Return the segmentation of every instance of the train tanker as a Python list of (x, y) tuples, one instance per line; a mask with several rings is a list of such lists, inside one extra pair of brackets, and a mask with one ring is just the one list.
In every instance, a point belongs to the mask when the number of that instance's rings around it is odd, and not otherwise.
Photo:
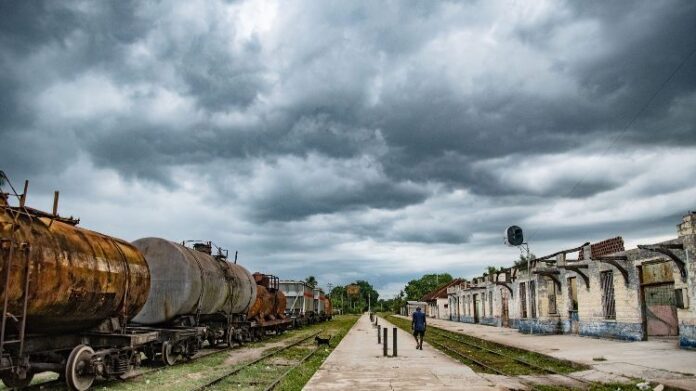
[[(141, 364), (142, 353), (150, 360), (160, 360), (171, 366), (181, 357), (192, 357), (206, 340), (211, 347), (223, 342), (227, 347), (262, 336), (268, 331), (280, 332), (294, 323), (286, 314), (287, 301), (276, 276), (257, 273), (253, 275), (243, 266), (227, 261), (227, 254), (220, 249), (213, 255), (211, 242), (196, 242), (191, 249), (184, 244), (153, 237), (139, 239), (132, 243), (78, 227), (79, 220), (57, 215), (57, 192), (52, 214), (24, 206), (28, 182), (23, 195), (18, 195), (10, 185), (20, 205), (11, 207), (8, 193), (0, 192), (0, 302), (2, 308), (0, 331), (0, 378), (8, 387), (19, 388), (27, 386), (37, 372), (51, 371), (59, 373), (71, 390), (89, 389), (96, 377), (114, 378)], [(8, 178), (0, 170), (0, 183)]]
[(23, 206), (23, 198), (18, 207), (9, 206), (7, 194), (0, 192), (0, 231), (1, 259), (0, 266), (2, 306), (0, 333), (0, 378), (8, 387), (23, 387), (30, 383), (35, 373), (48, 370), (62, 374), (72, 389), (88, 389), (95, 375), (111, 376), (123, 373), (131, 366), (139, 364), (139, 356), (135, 347), (154, 340), (155, 334), (126, 332), (127, 322), (145, 306), (150, 284), (150, 273), (144, 257), (137, 249), (126, 241), (77, 227), (78, 220), (58, 217), (56, 213), (50, 214)]

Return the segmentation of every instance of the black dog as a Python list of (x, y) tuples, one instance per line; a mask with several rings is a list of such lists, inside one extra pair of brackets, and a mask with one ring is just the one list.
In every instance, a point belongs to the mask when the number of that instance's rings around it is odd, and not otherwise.
[(325, 345), (328, 347), (330, 347), (330, 342), (331, 336), (329, 336), (326, 338), (322, 338), (319, 336), (315, 336), (315, 338), (314, 338), (317, 345), (318, 346)]

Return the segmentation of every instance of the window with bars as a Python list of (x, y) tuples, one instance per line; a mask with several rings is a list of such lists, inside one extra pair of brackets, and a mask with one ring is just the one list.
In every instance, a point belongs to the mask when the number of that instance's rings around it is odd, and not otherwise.
[(530, 295), (530, 308), (531, 318), (535, 318), (537, 317), (536, 304), (536, 286), (535, 281), (531, 280), (533, 281), (529, 281)]
[(613, 279), (613, 271), (605, 271), (600, 273), (600, 282), (602, 294), (602, 307), (605, 320), (606, 319), (616, 319), (615, 304), (614, 290)]
[(519, 288), (520, 306), (521, 318), (527, 318), (527, 313), (526, 286), (527, 285), (523, 282), (519, 284)]
[(548, 310), (549, 314), (557, 314), (556, 289), (556, 283), (551, 279), (547, 279), (546, 284), (547, 282), (547, 286)]
[(489, 316), (493, 316), (493, 294), (491, 293), (489, 293), (489, 303), (488, 301), (489, 307)]

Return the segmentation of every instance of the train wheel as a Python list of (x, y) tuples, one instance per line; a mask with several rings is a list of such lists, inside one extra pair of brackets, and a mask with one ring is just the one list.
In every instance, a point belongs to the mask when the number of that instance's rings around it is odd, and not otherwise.
[(233, 347), (234, 343), (234, 327), (229, 326), (227, 329), (224, 336), (225, 340), (226, 347), (230, 348)]
[(93, 383), (96, 377), (91, 368), (91, 359), (94, 354), (94, 350), (90, 347), (86, 345), (78, 345), (73, 349), (68, 358), (65, 371), (65, 379), (70, 390), (83, 391), (89, 389)]
[(4, 373), (1, 375), (1, 379), (4, 385), (9, 388), (16, 388), (18, 389), (27, 387), (31, 382), (34, 376), (33, 372), (27, 372), (24, 379), (19, 377), (17, 373), (12, 372), (10, 373)]
[(162, 360), (165, 364), (169, 366), (173, 366), (177, 362), (178, 358), (178, 354), (174, 352), (172, 344), (169, 341), (163, 342), (161, 356)]
[(217, 341), (215, 337), (213, 336), (209, 336), (207, 339), (210, 348), (211, 347), (216, 347), (217, 343)]

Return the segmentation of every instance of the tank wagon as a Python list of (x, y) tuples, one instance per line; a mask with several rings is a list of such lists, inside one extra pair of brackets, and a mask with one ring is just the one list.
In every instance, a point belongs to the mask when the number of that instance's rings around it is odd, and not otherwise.
[[(130, 331), (126, 326), (128, 321), (144, 307), (150, 284), (150, 273), (143, 255), (128, 242), (78, 227), (79, 219), (59, 217), (57, 213), (58, 192), (55, 196), (53, 214), (23, 206), (29, 182), (25, 182), (24, 195), (13, 194), (19, 198), (19, 207), (10, 206), (7, 193), (0, 192), (0, 292), (2, 309), (0, 331), (0, 377), (6, 386), (20, 388), (29, 384), (36, 372), (55, 371), (65, 377), (67, 384), (74, 389), (85, 389), (90, 387), (95, 376), (115, 376), (126, 372), (130, 366), (138, 365), (140, 357), (138, 348), (156, 339), (156, 333)], [(0, 179), (6, 179), (4, 173), (0, 172)]]
[(279, 288), (279, 279), (275, 276), (256, 272), (253, 276), (257, 286), (257, 295), (255, 303), (251, 307), (247, 315), (247, 319), (251, 322), (250, 328), (255, 331), (255, 337), (259, 337), (269, 330), (279, 333), (291, 325), (292, 321), (285, 316), (286, 299), (285, 295)]
[(159, 357), (165, 364), (172, 365), (182, 357), (192, 357), (201, 346), (201, 341), (206, 340), (213, 346), (222, 341), (230, 348), (235, 341), (240, 342), (244, 339), (245, 314), (255, 300), (257, 293), (256, 284), (252, 276), (244, 267), (227, 261), (227, 256), (220, 248), (217, 255), (212, 255), (212, 242), (197, 242), (192, 248), (164, 239), (151, 237), (136, 240), (132, 243), (144, 256), (151, 274), (151, 285), (145, 304), (132, 320), (132, 328), (142, 331), (158, 331), (158, 342), (148, 345), (144, 352), (150, 358)]
[[(28, 385), (36, 373), (49, 371), (58, 372), (72, 390), (88, 390), (97, 377), (114, 378), (139, 365), (142, 352), (150, 359), (159, 359), (170, 365), (182, 357), (191, 358), (206, 340), (211, 347), (223, 342), (228, 346), (265, 335), (266, 331), (280, 332), (291, 325), (297, 326), (308, 322), (297, 323), (285, 313), (290, 306), (277, 276), (258, 273), (251, 275), (243, 266), (227, 261), (227, 253), (220, 249), (213, 255), (211, 242), (196, 241), (192, 248), (160, 238), (143, 238), (132, 243), (78, 227), (79, 219), (61, 217), (57, 213), (58, 191), (54, 200), (53, 214), (24, 206), (29, 182), (25, 182), (24, 192), (20, 195), (10, 186), (19, 206), (10, 206), (8, 193), (0, 192), (0, 316), (0, 378), (7, 387), (22, 388)], [(301, 315), (314, 314), (312, 289), (300, 281)], [(0, 170), (0, 185), (10, 180)]]

